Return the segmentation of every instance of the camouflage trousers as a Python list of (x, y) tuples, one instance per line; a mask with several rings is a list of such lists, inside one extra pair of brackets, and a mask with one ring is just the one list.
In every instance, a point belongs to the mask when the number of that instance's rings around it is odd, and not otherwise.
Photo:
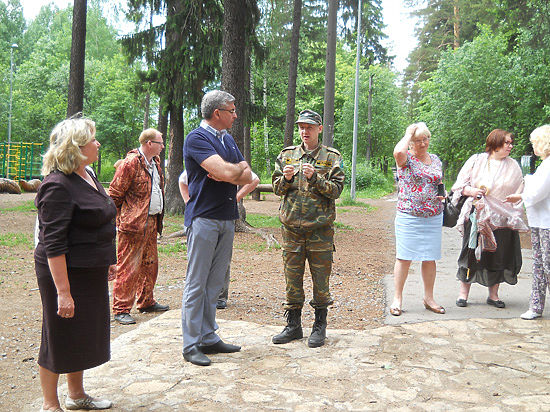
[(329, 279), (332, 268), (332, 258), (334, 247), (333, 239), (335, 231), (331, 225), (324, 226), (313, 230), (305, 230), (282, 225), (283, 247), (283, 258), (286, 286), (286, 301), (283, 306), (286, 309), (302, 309), (305, 299), (303, 284), (303, 278), (306, 258), (308, 260), (313, 284), (313, 299), (309, 302), (314, 309), (324, 309), (333, 303), (329, 289)]

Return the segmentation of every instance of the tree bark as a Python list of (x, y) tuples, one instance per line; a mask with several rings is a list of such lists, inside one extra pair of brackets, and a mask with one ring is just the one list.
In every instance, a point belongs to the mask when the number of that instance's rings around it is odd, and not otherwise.
[(284, 141), (284, 147), (292, 146), (295, 124), (295, 105), (296, 91), (297, 73), (298, 61), (299, 43), (301, 19), (302, 0), (294, 0), (293, 21), (289, 66), (286, 114)]
[(72, 38), (68, 95), (67, 117), (70, 117), (77, 113), (82, 112), (83, 108), (84, 82), (85, 55), (86, 27), (87, 0), (74, 0), (72, 30)]
[[(250, 122), (248, 118), (248, 108), (247, 111), (247, 118), (244, 125), (243, 137), (244, 139), (244, 150), (243, 155), (247, 163), (251, 166), (251, 129)], [(251, 62), (250, 46), (248, 46), (245, 53), (246, 69), (246, 73), (247, 75), (245, 83), (248, 87), (249, 95), (249, 101), (252, 105), (254, 103), (253, 88), (252, 80), (253, 78), (251, 71), (252, 61)]]
[[(231, 133), (234, 138), (241, 153), (246, 153), (245, 146), (245, 138), (244, 134), (247, 121), (247, 81), (246, 58), (245, 52), (246, 48), (246, 21), (247, 5), (245, 0), (224, 0), (224, 22), (222, 56), (222, 89), (235, 96), (235, 104), (238, 116), (231, 129)], [(236, 222), (235, 231), (241, 232), (246, 230), (246, 212), (241, 201), (239, 205), (239, 218)]]
[(373, 79), (374, 75), (372, 73), (369, 77), (368, 103), (367, 122), (368, 122), (367, 129), (367, 136), (366, 159), (368, 163), (371, 159), (372, 151), (372, 106), (373, 84)]
[(271, 175), (271, 170), (269, 146), (269, 132), (268, 128), (267, 107), (267, 77), (265, 69), (265, 64), (264, 66), (263, 89), (263, 104), (265, 112), (264, 123), (264, 147), (266, 166), (267, 173)]
[(454, 0), (454, 38), (453, 49), (455, 50), (459, 48), (460, 46), (460, 22), (459, 7), (458, 0)]
[(324, 105), (323, 115), (324, 119), (323, 138), (323, 144), (329, 146), (333, 146), (334, 132), (334, 108), (335, 86), (335, 69), (337, 26), (338, 0), (329, 0), (329, 8), (327, 34), (327, 46), (326, 59), (325, 82)]
[[(178, 182), (178, 178), (183, 169), (183, 148), (184, 134), (183, 107), (182, 103), (177, 101), (175, 88), (182, 84), (182, 73), (178, 70), (171, 70), (169, 75), (172, 88), (167, 91), (169, 97), (167, 101), (170, 124), (170, 136), (168, 164), (166, 171), (165, 198), (165, 211), (170, 214), (182, 214), (184, 210), (184, 203), (179, 191)], [(181, 1), (171, 1), (167, 9), (166, 50), (175, 50), (182, 45), (182, 39), (181, 28), (174, 24), (175, 18), (181, 11), (183, 5)]]
[[(165, 148), (168, 140), (167, 138), (168, 126), (168, 110), (163, 114), (163, 109), (161, 105), (159, 105), (159, 109), (158, 122), (157, 130), (162, 134)], [(161, 162), (161, 166), (164, 173), (165, 171), (165, 167), (166, 149), (164, 148), (160, 154)]]
[[(150, 92), (149, 89), (146, 93), (145, 97), (144, 106), (144, 113), (143, 128), (144, 130), (148, 128), (149, 128), (150, 107)], [(149, 87), (149, 86), (150, 85), (146, 86)]]
[(234, 138), (240, 151), (244, 154), (244, 127), (247, 116), (247, 106), (246, 101), (247, 97), (245, 48), (246, 50), (245, 32), (247, 5), (245, 0), (224, 0), (224, 20), (222, 56), (222, 89), (235, 97), (235, 103), (238, 117), (234, 122), (231, 130), (231, 134)]
[(170, 133), (169, 156), (169, 163), (166, 172), (165, 199), (166, 197), (165, 211), (170, 214), (183, 214), (185, 206), (179, 190), (178, 179), (183, 169), (183, 137), (184, 133), (183, 108), (179, 106), (177, 107), (171, 107), (170, 114)]

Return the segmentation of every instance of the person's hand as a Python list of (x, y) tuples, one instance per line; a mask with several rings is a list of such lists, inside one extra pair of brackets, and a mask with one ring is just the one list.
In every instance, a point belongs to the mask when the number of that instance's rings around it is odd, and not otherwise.
[(283, 174), (284, 178), (288, 181), (291, 181), (294, 175), (295, 170), (293, 165), (286, 165), (283, 169)]
[(108, 271), (108, 281), (111, 281), (115, 279), (116, 277), (116, 272), (117, 274), (116, 268), (116, 264), (112, 264), (114, 265), (110, 265)]
[(74, 310), (75, 308), (74, 301), (70, 293), (64, 293), (58, 295), (58, 309), (57, 313), (59, 317), (66, 318), (72, 318), (74, 315)]
[(302, 167), (302, 171), (304, 175), (307, 179), (310, 179), (313, 175), (315, 173), (315, 169), (314, 166), (308, 163), (303, 163)]
[(444, 196), (436, 196), (437, 199), (442, 202), (444, 201), (446, 197)]
[(505, 202), (512, 203), (516, 203), (521, 201), (522, 199), (522, 195), (517, 193), (509, 195), (508, 195), (504, 201)]
[(484, 188), (477, 188), (469, 186), (468, 187), (468, 193), (465, 193), (466, 195), (479, 199), (482, 197), (486, 194), (486, 189)]

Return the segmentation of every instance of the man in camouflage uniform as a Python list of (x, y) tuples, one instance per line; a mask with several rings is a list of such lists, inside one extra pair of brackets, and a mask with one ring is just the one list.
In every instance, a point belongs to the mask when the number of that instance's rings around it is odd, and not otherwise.
[(333, 303), (329, 289), (329, 281), (332, 265), (333, 242), (335, 213), (335, 200), (340, 196), (344, 182), (344, 174), (341, 168), (341, 155), (337, 150), (323, 145), (318, 140), (323, 127), (321, 116), (312, 110), (305, 110), (300, 113), (297, 123), (302, 141), (301, 145), (284, 148), (278, 156), (272, 182), (275, 194), (282, 196), (280, 211), (280, 220), (282, 224), (283, 246), (283, 257), (286, 285), (286, 301), (284, 305), (287, 324), (283, 331), (272, 339), (273, 343), (279, 344), (302, 338), (301, 312), (305, 299), (303, 280), (306, 259), (308, 260), (313, 282), (313, 299), (309, 302), (315, 310), (315, 321), (308, 342), (308, 347), (319, 347), (325, 343), (327, 307)]

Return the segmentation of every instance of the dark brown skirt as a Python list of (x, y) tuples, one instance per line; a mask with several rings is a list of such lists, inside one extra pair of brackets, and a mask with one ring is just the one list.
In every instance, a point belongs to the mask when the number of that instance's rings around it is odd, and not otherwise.
[(110, 358), (110, 316), (107, 275), (108, 268), (68, 268), (69, 280), (72, 297), (75, 303), (75, 316), (69, 319), (58, 317), (57, 312), (57, 292), (48, 266), (34, 262), (42, 302), (43, 312), (42, 337), (38, 361), (39, 365), (55, 373), (67, 373), (85, 370), (106, 363)]
[[(505, 228), (493, 231), (497, 244), (497, 248), (495, 252), (482, 252), (480, 261), (478, 262), (473, 255), (474, 251), (468, 248), (471, 227), (471, 223), (468, 218), (464, 224), (464, 234), (461, 252), (458, 259), (458, 268), (457, 277), (460, 281), (468, 283), (477, 283), (489, 287), (504, 282), (513, 285), (517, 284), (517, 274), (521, 271), (522, 262), (521, 247), (519, 234), (517, 231)], [(470, 269), (469, 278), (468, 275), (468, 269)]]

